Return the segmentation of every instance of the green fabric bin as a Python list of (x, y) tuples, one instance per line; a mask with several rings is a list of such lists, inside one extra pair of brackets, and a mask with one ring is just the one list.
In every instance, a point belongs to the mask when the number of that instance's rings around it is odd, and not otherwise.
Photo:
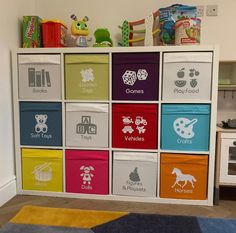
[(69, 55), (65, 55), (65, 94), (67, 100), (108, 100), (109, 98), (109, 54), (71, 54)]

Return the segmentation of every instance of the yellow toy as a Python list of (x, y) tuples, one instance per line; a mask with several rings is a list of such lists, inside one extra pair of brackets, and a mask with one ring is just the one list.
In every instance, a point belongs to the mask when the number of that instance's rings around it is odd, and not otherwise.
[(79, 47), (88, 47), (87, 40), (88, 42), (87, 36), (89, 35), (89, 31), (88, 27), (86, 23), (89, 19), (86, 15), (82, 20), (78, 20), (77, 18), (74, 14), (70, 16), (74, 21), (72, 23), (71, 27), (71, 31), (72, 35), (73, 35), (77, 37), (76, 41), (76, 45)]

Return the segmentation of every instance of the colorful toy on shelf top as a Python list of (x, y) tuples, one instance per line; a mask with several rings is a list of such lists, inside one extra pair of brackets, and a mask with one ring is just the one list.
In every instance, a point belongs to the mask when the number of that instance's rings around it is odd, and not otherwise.
[(93, 47), (112, 47), (113, 45), (112, 39), (110, 38), (110, 34), (108, 30), (109, 29), (103, 28), (99, 28), (94, 32), (95, 40), (95, 45), (94, 43)]
[(23, 48), (34, 48), (41, 47), (41, 23), (42, 19), (38, 16), (23, 16), (23, 44)]
[(160, 43), (163, 45), (175, 44), (175, 30), (176, 22), (177, 20), (195, 18), (197, 17), (197, 7), (195, 6), (191, 6), (179, 4), (175, 4), (168, 7), (162, 8), (159, 9), (160, 16), (159, 17), (159, 22), (161, 31), (160, 34)]
[(72, 23), (71, 27), (71, 31), (72, 35), (76, 36), (77, 37), (76, 44), (79, 47), (88, 47), (88, 41), (87, 36), (89, 35), (89, 31), (88, 27), (86, 23), (89, 19), (86, 15), (82, 20), (78, 20), (76, 16), (73, 14), (72, 13), (71, 17), (74, 21)]
[(201, 20), (198, 18), (182, 18), (184, 19), (177, 20), (175, 24), (175, 45), (181, 45), (200, 44), (200, 36)]
[[(133, 43), (144, 41), (144, 45), (147, 46), (151, 46), (156, 44), (154, 39), (155, 39), (157, 34), (160, 30), (161, 29), (157, 28), (157, 24), (156, 20), (159, 14), (158, 10), (155, 12), (150, 14), (144, 19), (132, 22), (124, 21), (122, 25), (118, 27), (122, 30), (122, 42), (118, 43), (122, 46), (125, 47), (133, 46)], [(145, 27), (145, 29), (139, 30), (134, 30), (133, 27), (142, 25), (143, 23)], [(143, 36), (134, 38), (134, 34), (143, 34)]]
[(55, 19), (48, 20), (44, 19), (43, 21), (42, 19), (42, 37), (43, 47), (65, 47), (66, 45), (65, 39), (66, 39), (67, 32), (67, 28), (66, 26), (61, 20)]

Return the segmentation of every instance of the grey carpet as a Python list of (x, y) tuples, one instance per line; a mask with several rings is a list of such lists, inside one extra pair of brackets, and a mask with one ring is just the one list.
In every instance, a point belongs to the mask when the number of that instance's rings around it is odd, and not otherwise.
[(75, 228), (61, 227), (47, 226), (39, 225), (23, 224), (19, 224), (7, 223), (4, 228), (0, 230), (0, 233), (94, 233), (93, 231), (89, 229)]

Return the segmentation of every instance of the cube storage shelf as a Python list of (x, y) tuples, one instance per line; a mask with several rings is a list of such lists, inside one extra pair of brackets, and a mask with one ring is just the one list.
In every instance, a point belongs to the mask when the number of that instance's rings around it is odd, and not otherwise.
[(218, 46), (161, 46), (160, 47), (72, 48), (19, 49), (13, 52), (12, 58), (13, 70), (14, 112), (17, 189), (19, 194), (88, 198), (94, 199), (202, 205), (213, 205), (217, 90), (218, 80)]

